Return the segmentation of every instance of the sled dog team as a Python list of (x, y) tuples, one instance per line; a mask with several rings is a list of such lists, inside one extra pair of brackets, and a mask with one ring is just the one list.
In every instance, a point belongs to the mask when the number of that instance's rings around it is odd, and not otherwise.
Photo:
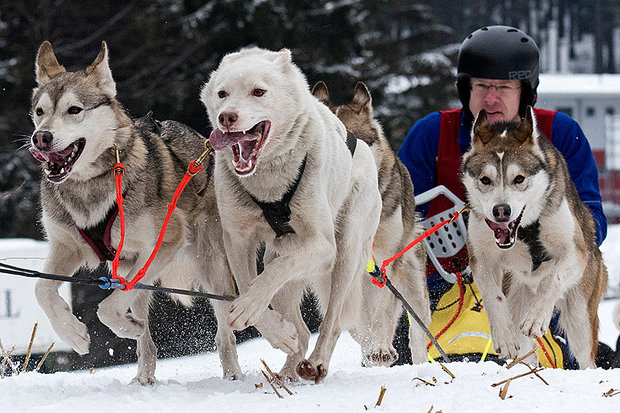
[[(397, 253), (423, 232), (415, 211), (413, 187), (407, 170), (392, 151), (380, 125), (374, 117), (370, 93), (364, 84), (358, 82), (350, 105), (332, 106), (326, 84), (319, 82), (312, 91), (287, 49), (276, 52), (252, 47), (225, 56), (199, 94), (213, 128), (208, 140), (215, 151), (213, 180), (197, 174), (180, 197), (159, 253), (142, 282), (185, 289), (198, 288), (214, 294), (239, 296), (232, 302), (212, 301), (217, 321), (216, 341), (225, 379), (242, 379), (233, 332), (254, 325), (271, 345), (288, 354), (279, 375), (290, 382), (305, 379), (318, 383), (326, 377), (336, 341), (344, 329), (360, 344), (363, 365), (391, 365), (398, 356), (391, 342), (403, 307), (390, 291), (373, 286), (365, 267), (372, 256), (378, 264)], [(531, 110), (522, 123), (490, 124), (482, 110), (472, 131), (472, 147), (463, 159), (462, 173), (472, 211), (469, 218), (469, 246), (474, 277), (486, 303), (495, 349), (505, 358), (525, 354), (547, 330), (554, 307), (561, 308), (561, 323), (571, 341), (571, 348), (582, 368), (594, 366), (598, 329), (597, 307), (606, 285), (606, 271), (594, 239), (594, 224), (569, 177), (564, 159), (538, 130)], [(132, 120), (116, 97), (116, 85), (111, 74), (105, 41), (93, 63), (82, 71), (68, 72), (58, 62), (49, 41), (39, 47), (35, 66), (37, 86), (33, 91), (31, 115), (34, 124), (30, 152), (41, 164), (41, 218), (50, 247), (44, 272), (71, 275), (83, 266), (93, 268), (113, 258), (121, 237), (114, 179), (115, 147), (126, 169), (122, 186), (126, 227), (118, 274), (131, 278), (143, 266), (154, 247), (171, 198), (190, 161), (200, 156), (205, 138), (187, 126), (173, 121), (158, 122), (149, 115)], [(134, 381), (144, 385), (155, 382), (156, 350), (148, 326), (149, 291), (115, 291), (99, 304), (98, 318), (118, 336), (137, 340), (138, 371)], [(430, 321), (429, 298), (426, 285), (426, 255), (422, 242), (388, 267), (388, 277), (427, 326)], [(58, 291), (60, 281), (39, 280), (35, 294), (59, 336), (81, 354), (88, 353), (90, 340), (86, 326), (76, 318)], [(299, 304), (308, 287), (315, 293), (323, 317), (315, 348), (307, 355), (310, 333), (301, 315)], [(415, 364), (426, 361), (426, 336), (414, 322), (409, 327), (410, 348)], [(522, 234), (534, 234), (543, 256), (534, 254)], [(264, 246), (264, 271), (257, 273), (256, 250)]]

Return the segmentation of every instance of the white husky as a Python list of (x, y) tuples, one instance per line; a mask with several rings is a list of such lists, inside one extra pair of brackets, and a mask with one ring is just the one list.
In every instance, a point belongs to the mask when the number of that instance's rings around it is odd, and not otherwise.
[[(228, 321), (233, 328), (240, 329), (259, 322), (266, 312), (269, 303), (296, 327), (300, 343), (298, 351), (290, 353), (280, 375), (295, 381), (297, 376), (318, 382), (325, 377), (334, 347), (342, 330), (354, 325), (358, 321), (361, 295), (359, 278), (369, 281), (364, 269), (369, 257), (381, 210), (376, 169), (371, 151), (364, 142), (352, 139), (348, 149), (346, 128), (329, 109), (311, 95), (304, 74), (292, 63), (290, 50), (275, 52), (254, 48), (227, 55), (202, 90), (201, 99), (215, 128), (209, 139), (216, 152), (215, 186), (224, 232), (226, 252), (241, 295), (232, 305)], [(303, 360), (308, 346), (309, 331), (301, 317), (299, 306), (304, 289), (309, 284), (315, 289), (324, 315), (316, 347), (307, 360)], [(255, 252), (261, 243), (265, 243), (264, 271), (257, 277)]]

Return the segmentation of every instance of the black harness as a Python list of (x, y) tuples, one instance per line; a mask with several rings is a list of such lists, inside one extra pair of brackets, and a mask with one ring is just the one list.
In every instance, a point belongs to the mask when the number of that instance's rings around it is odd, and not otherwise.
[(543, 262), (550, 261), (552, 257), (545, 248), (540, 240), (540, 225), (539, 220), (527, 226), (518, 228), (517, 238), (527, 245), (532, 259), (532, 271), (535, 271)]
[[(290, 225), (291, 212), (290, 203), (297, 189), (303, 175), (306, 166), (307, 154), (302, 163), (295, 180), (289, 187), (287, 191), (279, 201), (269, 202), (260, 201), (251, 194), (248, 194), (254, 202), (260, 207), (267, 222), (274, 231), (277, 239), (286, 234), (295, 234), (294, 230)], [(353, 157), (357, 144), (357, 137), (352, 133), (347, 130), (347, 139), (346, 144)]]
[(347, 146), (350, 152), (352, 157), (354, 155), (357, 143), (357, 137), (351, 132), (347, 130), (347, 141), (346, 139)]

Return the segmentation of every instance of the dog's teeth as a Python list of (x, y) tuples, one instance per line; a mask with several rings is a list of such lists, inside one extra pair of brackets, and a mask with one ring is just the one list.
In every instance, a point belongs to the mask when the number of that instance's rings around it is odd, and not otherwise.
[(51, 170), (46, 168), (45, 167), (44, 172), (46, 175), (50, 175), (51, 174)]

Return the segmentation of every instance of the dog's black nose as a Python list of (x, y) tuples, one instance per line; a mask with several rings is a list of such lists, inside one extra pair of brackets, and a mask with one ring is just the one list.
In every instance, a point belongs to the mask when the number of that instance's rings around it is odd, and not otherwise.
[(236, 113), (232, 112), (223, 112), (219, 115), (218, 120), (221, 126), (227, 127), (227, 128), (232, 126), (237, 120), (238, 119), (238, 115)]
[(507, 204), (498, 204), (493, 207), (493, 215), (497, 223), (498, 222), (506, 222), (509, 220), (511, 213), (511, 209), (509, 205)]
[(37, 149), (42, 150), (48, 150), (51, 145), (53, 139), (53, 135), (48, 131), (36, 131), (32, 137), (33, 144)]

